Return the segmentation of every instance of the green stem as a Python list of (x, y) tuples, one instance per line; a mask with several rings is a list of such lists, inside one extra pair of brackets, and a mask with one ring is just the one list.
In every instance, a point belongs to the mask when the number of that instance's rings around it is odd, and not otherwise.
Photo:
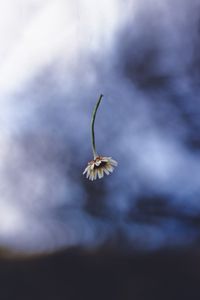
[(91, 122), (91, 126), (92, 140), (92, 148), (94, 159), (98, 156), (98, 155), (96, 151), (95, 139), (94, 126), (96, 115), (98, 108), (102, 99), (103, 95), (101, 94), (97, 102), (93, 111)]

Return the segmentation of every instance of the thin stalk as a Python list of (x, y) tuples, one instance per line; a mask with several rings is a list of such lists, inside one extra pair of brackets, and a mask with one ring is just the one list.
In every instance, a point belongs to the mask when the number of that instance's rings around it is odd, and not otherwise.
[(95, 137), (94, 126), (96, 115), (98, 108), (102, 99), (103, 95), (101, 94), (95, 106), (92, 114), (91, 125), (92, 142), (92, 148), (94, 159), (99, 155), (97, 153), (96, 150)]

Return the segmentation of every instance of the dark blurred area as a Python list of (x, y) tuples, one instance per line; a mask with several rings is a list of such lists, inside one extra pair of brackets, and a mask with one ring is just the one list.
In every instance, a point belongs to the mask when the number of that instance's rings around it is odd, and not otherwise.
[(0, 298), (4, 300), (11, 299), (30, 300), (41, 299), (56, 300), (65, 300), (94, 299), (99, 300), (104, 299), (127, 300), (135, 299), (138, 300), (150, 299), (154, 300), (161, 299), (166, 300), (189, 299), (198, 300), (200, 297), (200, 270), (199, 251), (189, 250), (180, 252), (162, 251), (147, 254), (125, 255), (116, 252), (114, 253), (104, 249), (94, 252), (81, 251), (77, 249), (70, 250), (41, 257), (10, 259), (0, 259)]

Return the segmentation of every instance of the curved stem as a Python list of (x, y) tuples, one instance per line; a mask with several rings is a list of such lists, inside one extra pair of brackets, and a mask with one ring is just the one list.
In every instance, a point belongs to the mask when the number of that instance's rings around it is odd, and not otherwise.
[(95, 139), (94, 126), (96, 115), (98, 108), (102, 99), (103, 95), (101, 94), (97, 102), (93, 111), (91, 122), (91, 126), (92, 140), (92, 148), (94, 159), (98, 156), (98, 155), (96, 151)]

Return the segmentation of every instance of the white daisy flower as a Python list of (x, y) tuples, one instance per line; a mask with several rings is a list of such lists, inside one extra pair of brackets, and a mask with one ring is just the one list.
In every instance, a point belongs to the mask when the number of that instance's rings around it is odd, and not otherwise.
[(92, 147), (94, 159), (92, 161), (88, 162), (88, 164), (83, 173), (84, 174), (86, 174), (86, 178), (93, 181), (94, 180), (103, 178), (104, 174), (104, 173), (108, 175), (113, 172), (114, 169), (118, 164), (115, 160), (110, 157), (100, 156), (97, 154), (95, 144), (94, 124), (97, 110), (102, 99), (103, 95), (101, 94), (96, 104), (93, 112), (91, 125), (92, 135)]
[(86, 174), (86, 178), (87, 178), (92, 181), (97, 179), (98, 177), (99, 179), (103, 178), (104, 174), (108, 175), (113, 172), (114, 168), (115, 167), (119, 164), (118, 163), (110, 157), (98, 156), (95, 159), (89, 162), (88, 161), (88, 165), (85, 169), (83, 173), (84, 174)]

